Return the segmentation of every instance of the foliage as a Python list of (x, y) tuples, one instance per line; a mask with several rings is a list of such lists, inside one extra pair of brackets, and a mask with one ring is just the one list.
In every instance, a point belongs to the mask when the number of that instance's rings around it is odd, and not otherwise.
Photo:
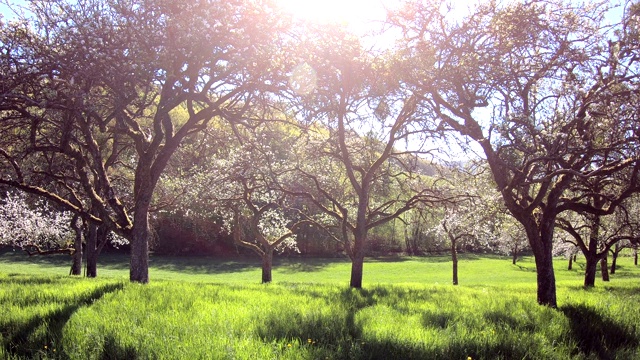
[(0, 202), (0, 245), (9, 245), (25, 249), (35, 248), (52, 249), (62, 249), (72, 247), (73, 243), (73, 231), (71, 227), (72, 215), (68, 212), (57, 211), (43, 199), (37, 199), (29, 205), (29, 198), (21, 193), (14, 193), (8, 192)]

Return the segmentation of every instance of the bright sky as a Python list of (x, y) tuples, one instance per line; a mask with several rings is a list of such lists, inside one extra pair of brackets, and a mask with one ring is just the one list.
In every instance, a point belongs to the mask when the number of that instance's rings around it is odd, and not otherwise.
[(386, 16), (385, 8), (393, 9), (399, 7), (400, 0), (277, 0), (285, 10), (302, 19), (323, 23), (332, 22), (344, 23), (350, 26), (360, 27), (372, 21), (383, 21)]

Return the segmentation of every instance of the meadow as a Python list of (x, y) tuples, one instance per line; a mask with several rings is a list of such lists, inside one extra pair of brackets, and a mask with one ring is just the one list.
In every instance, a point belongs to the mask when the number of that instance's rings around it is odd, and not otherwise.
[(596, 288), (587, 290), (581, 287), (583, 262), (580, 258), (572, 271), (566, 270), (566, 261), (559, 258), (556, 264), (559, 309), (537, 306), (535, 295), (535, 274), (532, 259), (526, 257), (513, 266), (508, 258), (465, 255), (460, 262), (460, 286), (450, 285), (451, 263), (447, 257), (369, 259), (366, 263), (363, 290), (348, 288), (349, 262), (344, 259), (279, 259), (274, 266), (273, 283), (261, 285), (259, 263), (252, 259), (232, 261), (206, 258), (151, 258), (150, 285), (129, 284), (127, 257), (112, 255), (101, 258), (97, 279), (73, 278), (68, 276), (69, 259), (65, 257), (33, 257), (11, 252), (0, 255), (0, 358), (17, 359), (464, 359), (640, 359), (640, 270), (629, 257), (620, 258), (618, 271), (609, 283), (596, 282)]

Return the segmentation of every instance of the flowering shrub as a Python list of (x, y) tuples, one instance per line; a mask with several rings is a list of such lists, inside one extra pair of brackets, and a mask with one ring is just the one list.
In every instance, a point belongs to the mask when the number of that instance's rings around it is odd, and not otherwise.
[(54, 209), (41, 198), (30, 203), (28, 198), (22, 193), (6, 193), (5, 197), (0, 202), (0, 245), (10, 245), (22, 248), (33, 246), (52, 248), (65, 247), (73, 241), (73, 231), (70, 226), (72, 217), (71, 213), (58, 211)]

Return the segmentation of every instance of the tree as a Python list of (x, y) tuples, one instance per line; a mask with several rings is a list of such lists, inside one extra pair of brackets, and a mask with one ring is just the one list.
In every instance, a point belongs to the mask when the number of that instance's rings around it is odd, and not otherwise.
[[(29, 19), (1, 26), (0, 43), (4, 55), (0, 60), (0, 66), (5, 72), (0, 104), (3, 164), (1, 183), (48, 198), (96, 225), (104, 226), (129, 239), (131, 244), (130, 281), (148, 283), (149, 213), (155, 189), (171, 157), (183, 140), (204, 129), (215, 118), (233, 121), (239, 120), (255, 99), (277, 83), (282, 59), (278, 54), (279, 30), (287, 23), (265, 2), (201, 0), (185, 2), (139, 1), (130, 2), (89, 0), (75, 1), (56, 0), (45, 2), (34, 2)], [(57, 187), (43, 186), (42, 176)], [(35, 170), (20, 164), (39, 164)]]
[(485, 249), (490, 248), (490, 243), (494, 236), (493, 229), (495, 229), (499, 206), (495, 191), (487, 184), (482, 168), (471, 167), (467, 168), (452, 169), (445, 176), (451, 187), (447, 190), (452, 193), (448, 196), (456, 200), (444, 205), (443, 214), (438, 224), (433, 230), (441, 240), (449, 240), (453, 269), (452, 281), (454, 285), (458, 285), (458, 247), (462, 242), (471, 243), (483, 243)]
[[(277, 154), (277, 148), (287, 141), (282, 135), (277, 137), (267, 136), (257, 128), (257, 133), (248, 140), (246, 144), (231, 151), (226, 159), (222, 159), (206, 170), (218, 174), (217, 179), (212, 179), (210, 183), (225, 184), (217, 187), (222, 190), (209, 196), (220, 212), (231, 212), (233, 221), (230, 225), (234, 240), (238, 244), (252, 250), (262, 258), (262, 283), (272, 282), (273, 253), (288, 250), (298, 251), (295, 231), (306, 222), (305, 217), (299, 210), (294, 208), (284, 192), (279, 190), (273, 176), (287, 159)], [(278, 140), (283, 140), (283, 143), (277, 144)]]
[[(350, 287), (362, 288), (364, 258), (367, 252), (369, 231), (394, 219), (421, 203), (434, 202), (436, 198), (426, 177), (418, 173), (419, 155), (427, 156), (429, 148), (420, 142), (416, 112), (416, 99), (399, 88), (392, 54), (375, 55), (363, 48), (357, 38), (337, 26), (308, 30), (296, 58), (300, 66), (292, 77), (293, 91), (290, 97), (295, 101), (295, 115), (306, 124), (305, 139), (295, 151), (300, 158), (297, 168), (289, 172), (289, 176), (297, 178), (299, 186), (292, 188), (283, 186), (283, 190), (292, 196), (306, 198), (332, 221), (335, 238), (342, 243), (352, 262)], [(418, 140), (412, 150), (402, 146), (414, 138)]]
[[(594, 287), (598, 263), (600, 263), (604, 282), (608, 280), (607, 258), (610, 251), (613, 255), (612, 268), (611, 274), (615, 272), (614, 267), (619, 253), (625, 246), (629, 246), (637, 241), (639, 228), (635, 200), (635, 196), (617, 206), (614, 213), (609, 215), (565, 213), (558, 219), (557, 227), (569, 234), (573, 241), (567, 241), (579, 249), (585, 257), (586, 261), (584, 287)], [(610, 194), (609, 199), (614, 198)], [(588, 194), (582, 197), (587, 198)]]
[[(419, 99), (423, 112), (439, 120), (438, 129), (460, 135), (473, 141), (486, 159), (507, 208), (517, 221), (523, 225), (536, 262), (538, 303), (553, 307), (557, 306), (553, 265), (553, 235), (557, 215), (570, 207), (563, 197), (573, 181), (598, 176), (607, 176), (634, 165), (636, 157), (627, 150), (634, 148), (637, 138), (630, 118), (623, 113), (635, 107), (636, 89), (623, 87), (635, 79), (634, 66), (624, 66), (619, 64), (633, 65), (633, 52), (618, 51), (619, 42), (610, 41), (602, 20), (607, 6), (594, 4), (580, 8), (557, 1), (518, 3), (501, 6), (492, 1), (474, 8), (463, 21), (454, 20), (438, 0), (434, 3), (412, 2), (393, 21), (403, 32), (406, 63), (404, 81)], [(599, 125), (600, 118), (612, 119), (621, 116), (625, 121), (606, 124), (615, 128), (614, 134), (625, 133), (633, 135), (623, 141), (606, 137), (611, 128)]]
[(0, 203), (0, 244), (18, 247), (32, 254), (66, 253), (71, 254), (75, 252), (72, 220), (77, 220), (68, 212), (58, 211), (42, 200), (38, 199), (29, 204), (29, 200), (24, 194), (18, 193), (14, 194), (9, 192), (4, 197)]

